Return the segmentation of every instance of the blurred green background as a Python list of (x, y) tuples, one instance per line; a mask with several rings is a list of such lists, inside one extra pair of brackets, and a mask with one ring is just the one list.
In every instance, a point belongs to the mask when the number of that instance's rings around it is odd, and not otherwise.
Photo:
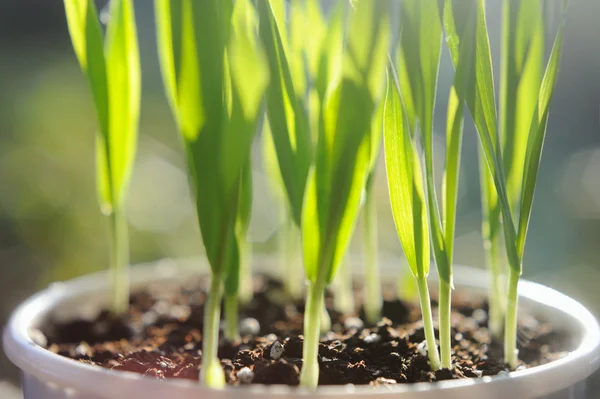
[[(88, 89), (71, 49), (61, 0), (3, 0), (0, 4), (0, 325), (4, 324), (10, 311), (21, 301), (50, 282), (104, 269), (107, 264), (107, 221), (99, 214), (95, 193), (94, 150), (95, 115)], [(525, 276), (559, 289), (575, 297), (600, 315), (600, 113), (600, 0), (573, 0), (569, 12), (560, 74), (552, 107), (525, 259)], [(186, 257), (201, 254), (202, 248), (188, 191), (181, 146), (162, 90), (155, 47), (153, 1), (137, 0), (136, 6), (143, 70), (143, 96), (139, 148), (127, 209), (130, 224), (132, 263), (168, 257)], [(482, 266), (476, 136), (471, 124), (467, 121), (458, 218), (456, 259), (458, 263)], [(262, 165), (259, 143), (254, 148), (255, 203), (251, 231), (256, 251), (273, 251), (279, 220), (278, 205), (269, 194), (267, 178)], [(377, 187), (380, 222), (380, 248), (382, 253), (402, 255), (391, 216), (383, 167), (379, 167)], [(446, 99), (452, 71), (447, 54), (444, 54), (436, 120), (439, 131), (444, 132)], [(500, 1), (488, 1), (493, 51), (499, 56)], [(18, 373), (0, 353), (0, 379), (18, 380)], [(101, 9), (107, 4), (104, 0), (97, 3)], [(360, 251), (355, 244), (350, 251)]]

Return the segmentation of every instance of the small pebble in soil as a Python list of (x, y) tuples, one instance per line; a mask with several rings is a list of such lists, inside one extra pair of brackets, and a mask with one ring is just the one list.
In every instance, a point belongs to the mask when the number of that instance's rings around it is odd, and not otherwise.
[(242, 384), (250, 384), (254, 378), (254, 372), (248, 367), (244, 367), (238, 371), (237, 374), (238, 381)]
[(380, 342), (381, 341), (381, 337), (379, 334), (375, 334), (373, 333), (368, 335), (363, 339), (366, 344), (375, 344)]
[(283, 354), (284, 350), (284, 346), (278, 341), (275, 341), (272, 345), (270, 351), (270, 358), (273, 360), (279, 360)]
[(426, 341), (422, 341), (418, 346), (417, 349), (418, 353), (422, 355), (423, 356), (427, 356)]
[(364, 327), (364, 323), (360, 318), (356, 317), (349, 317), (344, 320), (344, 327), (348, 330), (356, 329), (357, 330), (358, 330)]
[(75, 351), (76, 355), (80, 357), (87, 356), (91, 356), (92, 352), (90, 346), (85, 342), (81, 342), (75, 349)]
[(386, 378), (382, 377), (378, 377), (378, 378), (370, 383), (370, 385), (374, 386), (387, 385), (393, 385), (397, 384), (396, 380)]
[(265, 338), (268, 343), (271, 343), (277, 340), (277, 335), (272, 333), (270, 334), (268, 334)]
[(487, 315), (485, 311), (482, 309), (475, 309), (473, 312), (472, 317), (475, 321), (481, 325), (485, 323), (487, 319)]
[(240, 323), (239, 327), (241, 336), (254, 336), (259, 334), (260, 330), (260, 323), (255, 318), (249, 317), (243, 319)]

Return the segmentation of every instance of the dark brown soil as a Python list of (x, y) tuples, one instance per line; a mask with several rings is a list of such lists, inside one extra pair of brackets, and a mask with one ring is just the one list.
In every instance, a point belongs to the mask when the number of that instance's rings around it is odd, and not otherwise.
[[(453, 329), (453, 369), (431, 372), (424, 349), (424, 335), (418, 306), (393, 299), (393, 291), (389, 288), (384, 306), (384, 318), (375, 326), (365, 326), (357, 317), (345, 317), (328, 307), (332, 322), (332, 331), (322, 337), (319, 351), (320, 385), (355, 384), (389, 384), (436, 381), (461, 378), (475, 378), (509, 372), (502, 360), (502, 344), (491, 340), (487, 327), (487, 304), (483, 301), (466, 297), (460, 293), (454, 294)], [(77, 320), (67, 323), (49, 322), (41, 329), (44, 336), (39, 339), (51, 351), (80, 361), (116, 370), (128, 370), (161, 379), (170, 378), (198, 379), (201, 361), (203, 306), (205, 291), (201, 288), (206, 282), (198, 279), (183, 287), (156, 285), (131, 296), (129, 312), (121, 317), (115, 317), (105, 311), (92, 320)], [(297, 385), (302, 364), (302, 339), (303, 303), (285, 303), (281, 285), (276, 281), (259, 275), (255, 280), (255, 297), (240, 313), (242, 341), (235, 343), (221, 342), (219, 354), (229, 384), (281, 384)], [(531, 367), (560, 358), (573, 349), (569, 337), (553, 330), (549, 324), (523, 315), (519, 331), (521, 367)]]

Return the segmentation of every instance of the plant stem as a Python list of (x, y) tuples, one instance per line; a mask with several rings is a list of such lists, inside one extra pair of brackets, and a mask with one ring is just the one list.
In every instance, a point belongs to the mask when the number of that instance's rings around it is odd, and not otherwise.
[(433, 323), (431, 305), (427, 281), (425, 277), (419, 278), (417, 277), (419, 292), (419, 296), (425, 335), (429, 361), (429, 365), (434, 372), (440, 369), (440, 360), (436, 343)]
[(505, 327), (504, 334), (504, 350), (505, 362), (508, 363), (511, 369), (515, 369), (518, 364), (517, 333), (518, 294), (518, 285), (520, 277), (520, 273), (516, 271), (511, 267), (509, 271), (507, 297), (507, 306)]
[(378, 253), (377, 214), (376, 203), (372, 191), (372, 185), (370, 185), (366, 193), (366, 198), (363, 210), (363, 244), (365, 273), (364, 292), (364, 307), (366, 322), (370, 325), (374, 325), (378, 323), (381, 318), (383, 300), (381, 288), (381, 281), (378, 260)]
[(121, 314), (127, 311), (129, 304), (129, 278), (128, 274), (129, 250), (128, 229), (126, 216), (120, 207), (115, 207), (110, 215), (111, 221), (111, 267), (110, 272), (112, 295), (112, 309), (115, 314)]
[(489, 298), (489, 320), (488, 325), (493, 338), (498, 340), (502, 339), (504, 322), (505, 308), (503, 290), (503, 276), (500, 268), (500, 264), (498, 255), (499, 239), (497, 236), (489, 240), (484, 240), (484, 247), (486, 258), (486, 262), (489, 268), (490, 283)]
[(351, 269), (346, 259), (343, 259), (338, 270), (337, 277), (334, 281), (333, 285), (334, 293), (334, 306), (336, 310), (345, 315), (353, 314), (355, 308)]
[(239, 307), (238, 298), (235, 294), (229, 295), (225, 294), (225, 325), (226, 325), (224, 333), (225, 338), (230, 342), (240, 342), (240, 337), (238, 325), (238, 309)]
[(240, 249), (239, 252), (239, 304), (246, 305), (251, 301), (253, 294), (252, 264), (252, 252), (251, 243), (245, 239), (237, 241)]
[(439, 303), (438, 307), (440, 351), (441, 357), (441, 367), (445, 369), (452, 369), (452, 364), (451, 357), (452, 353), (451, 338), (451, 287), (449, 283), (441, 279), (439, 281)]
[(298, 227), (294, 223), (290, 215), (285, 215), (286, 220), (282, 230), (281, 247), (281, 251), (282, 257), (281, 261), (284, 266), (284, 288), (287, 295), (294, 300), (299, 300), (303, 299), (303, 289), (305, 278), (301, 261), (300, 248), (301, 239)]
[(325, 287), (318, 283), (316, 284), (310, 283), (308, 288), (304, 320), (303, 364), (300, 377), (300, 385), (303, 387), (313, 389), (318, 386), (319, 377), (318, 348), (321, 329), (321, 317), (324, 306), (324, 293)]
[(219, 360), (217, 356), (219, 339), (220, 312), (220, 308), (222, 296), (222, 284), (221, 277), (216, 275), (211, 275), (211, 280), (210, 289), (205, 306), (204, 311), (202, 342), (202, 358), (201, 381), (203, 385), (213, 388), (222, 388), (225, 384), (225, 376)]

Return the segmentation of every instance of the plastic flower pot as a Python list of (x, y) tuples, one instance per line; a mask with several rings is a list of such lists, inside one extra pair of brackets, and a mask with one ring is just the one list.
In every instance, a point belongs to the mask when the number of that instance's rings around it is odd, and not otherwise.
[[(307, 391), (285, 386), (254, 386), (229, 388), (220, 391), (208, 389), (189, 381), (157, 380), (134, 373), (110, 370), (77, 362), (52, 353), (35, 343), (35, 335), (29, 333), (44, 323), (49, 314), (67, 318), (87, 312), (94, 312), (108, 303), (108, 280), (104, 272), (53, 285), (30, 298), (14, 312), (4, 333), (4, 349), (10, 359), (22, 370), (24, 395), (25, 399), (117, 399), (136, 398), (159, 399), (244, 399), (249, 397), (273, 399), (284, 398), (346, 398), (366, 399), (371, 397), (410, 399), (471, 398), (511, 398), (582, 399), (586, 397), (586, 378), (600, 367), (600, 329), (596, 320), (588, 310), (576, 301), (554, 290), (532, 282), (522, 281), (519, 288), (521, 309), (551, 321), (556, 329), (570, 334), (577, 343), (576, 348), (565, 357), (547, 364), (499, 376), (447, 381), (435, 383), (402, 384), (381, 387), (355, 386), (322, 387), (315, 391)], [(131, 279), (134, 290), (154, 281), (181, 280), (198, 272), (198, 261), (161, 261), (156, 263), (132, 267)], [(485, 271), (467, 267), (456, 267), (455, 282), (457, 289), (467, 289), (476, 295), (485, 293), (488, 279)], [(266, 258), (256, 262), (264, 267), (274, 263), (276, 259)]]

